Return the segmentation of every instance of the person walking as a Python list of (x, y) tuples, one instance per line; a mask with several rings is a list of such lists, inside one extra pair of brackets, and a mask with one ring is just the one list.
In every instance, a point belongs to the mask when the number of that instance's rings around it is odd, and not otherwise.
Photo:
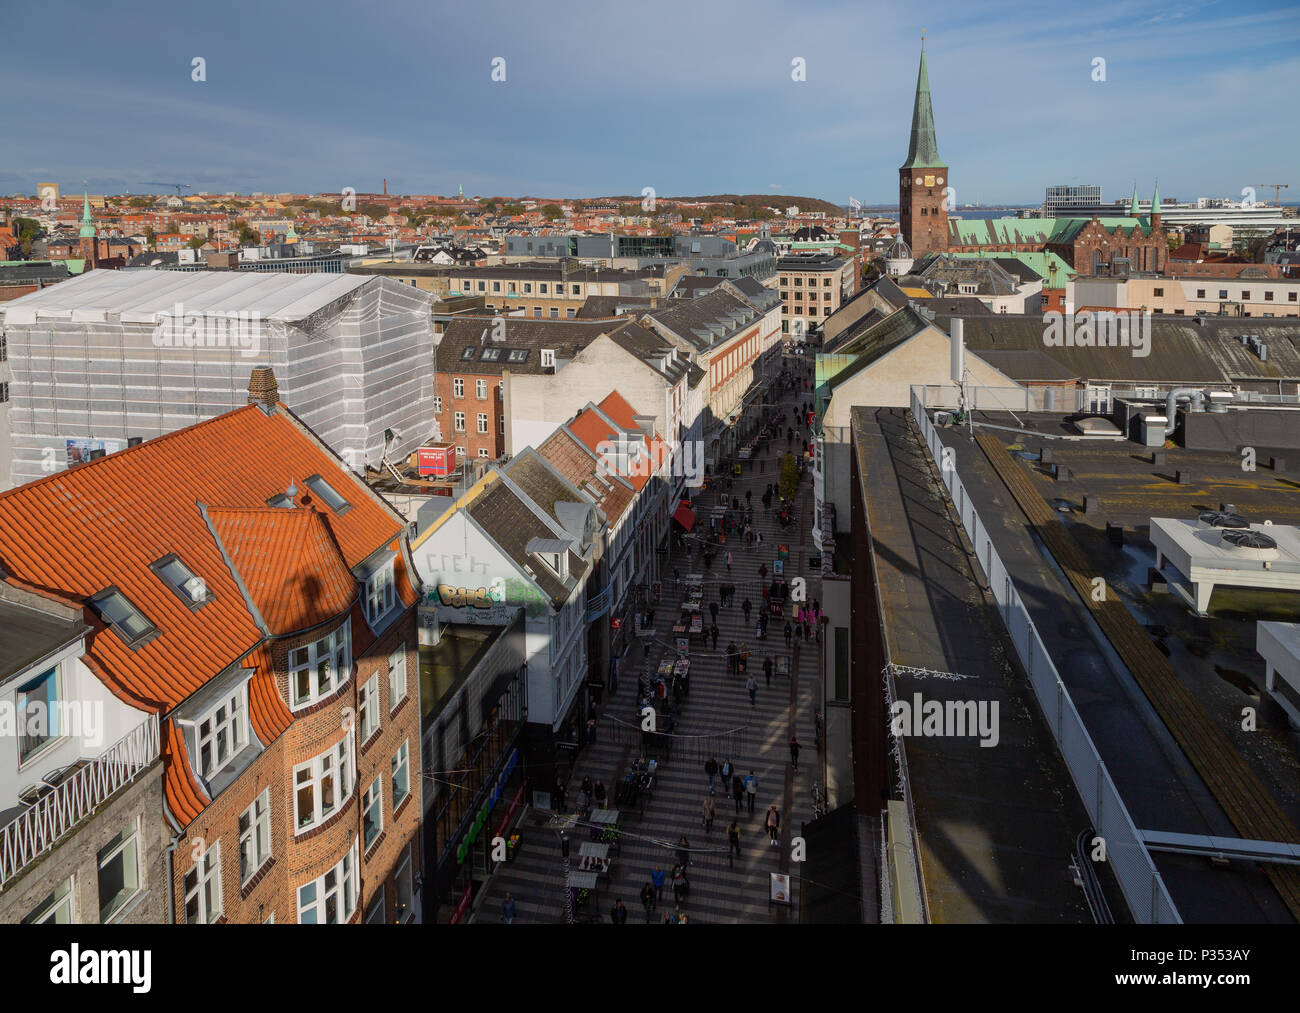
[(606, 807), (607, 797), (607, 793), (602, 781), (598, 779), (595, 783), (594, 794), (594, 799), (597, 806), (602, 809)]
[(729, 549), (726, 555), (726, 564), (728, 572), (730, 573), (733, 560), (732, 554)]
[(683, 870), (687, 867), (690, 861), (690, 851), (689, 842), (684, 834), (679, 839), (677, 851), (678, 867)]
[(765, 563), (761, 563), (758, 571), (759, 573), (760, 579), (765, 580), (767, 573), (767, 567)]
[(615, 924), (625, 924), (627, 920), (627, 911), (623, 904), (622, 899), (617, 899), (611, 911), (611, 921)]
[(643, 886), (640, 893), (640, 897), (645, 914), (645, 923), (649, 924), (655, 900), (654, 890), (650, 882), (646, 882)]
[(729, 783), (734, 771), (730, 759), (726, 758), (720, 766), (720, 773), (724, 787)]
[(734, 867), (734, 858), (741, 857), (740, 844), (740, 834), (737, 821), (734, 817), (727, 831), (727, 835), (729, 848), (729, 867)]
[(714, 783), (718, 770), (718, 765), (715, 757), (710, 756), (703, 766), (708, 777), (710, 791), (714, 790)]
[(517, 913), (517, 906), (513, 894), (508, 892), (502, 904), (502, 920), (507, 924), (513, 924)]
[(765, 637), (763, 618), (761, 614), (756, 621), (755, 628), (755, 635), (756, 639), (764, 639)]
[(734, 775), (730, 787), (735, 806), (736, 813), (740, 813), (742, 809), (743, 794), (744, 790), (743, 783), (738, 775)]
[(752, 769), (744, 780), (744, 788), (747, 800), (747, 805), (748, 813), (752, 815), (754, 811), (755, 800), (758, 788), (758, 781)]
[(707, 835), (711, 834), (711, 827), (716, 815), (714, 799), (712, 789), (709, 795), (705, 796), (702, 808), (702, 821)]
[(682, 900), (682, 892), (685, 879), (684, 874), (680, 865), (674, 867), (672, 875), (672, 887), (675, 903), (680, 907)]
[(755, 544), (761, 545), (763, 538), (761, 531), (755, 531)]
[(590, 775), (584, 775), (581, 785), (581, 789), (589, 798), (593, 792), (593, 783)]
[(752, 498), (752, 490), (746, 490), (745, 496), (747, 507), (750, 502)]
[(555, 810), (560, 813), (565, 813), (565, 789), (561, 780), (558, 776), (555, 782), (555, 786), (553, 791)]
[(657, 904), (662, 898), (662, 890), (665, 884), (666, 878), (665, 872), (657, 862), (651, 870), (651, 883), (654, 888), (654, 894), (653, 905), (657, 910)]
[(712, 646), (715, 651), (717, 650), (720, 633), (719, 629), (715, 622), (711, 627)]
[(747, 597), (743, 600), (741, 608), (744, 614), (746, 623), (749, 623), (751, 612), (753, 607), (751, 602)]
[(718, 602), (711, 602), (709, 607), (712, 621), (716, 624), (719, 607)]
[(800, 745), (796, 736), (792, 735), (789, 741), (789, 748), (792, 766), (797, 773), (798, 768), (798, 757), (800, 749)]
[(780, 822), (780, 813), (774, 804), (769, 806), (766, 816), (765, 822), (769, 835), (771, 846), (779, 846), (779, 841), (778, 837)]
[(770, 655), (765, 657), (763, 668), (765, 677), (766, 685), (770, 687), (773, 669), (773, 663)]
[(790, 622), (786, 621), (784, 628), (784, 635), (787, 646), (788, 649), (791, 645), (793, 630)]
[(756, 698), (757, 684), (755, 678), (751, 675), (746, 682), (746, 686), (751, 702), (751, 707), (756, 707)]

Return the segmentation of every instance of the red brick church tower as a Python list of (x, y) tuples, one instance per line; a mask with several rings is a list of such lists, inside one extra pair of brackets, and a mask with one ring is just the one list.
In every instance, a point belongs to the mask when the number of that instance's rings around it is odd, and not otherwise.
[(949, 246), (948, 205), (944, 190), (949, 186), (948, 169), (938, 155), (923, 41), (916, 89), (908, 157), (899, 172), (900, 233), (918, 260), (927, 253), (947, 250)]

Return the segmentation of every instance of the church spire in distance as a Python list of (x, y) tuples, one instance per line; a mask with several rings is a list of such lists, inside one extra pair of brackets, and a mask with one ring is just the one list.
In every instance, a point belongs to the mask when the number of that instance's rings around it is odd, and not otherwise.
[(923, 31), (920, 62), (915, 95), (909, 150), (906, 163), (900, 168), (947, 167), (938, 154), (924, 47), (924, 35)]

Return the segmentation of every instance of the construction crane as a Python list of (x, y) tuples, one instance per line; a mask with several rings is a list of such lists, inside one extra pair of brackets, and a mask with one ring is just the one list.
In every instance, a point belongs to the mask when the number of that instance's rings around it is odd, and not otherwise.
[(176, 196), (179, 197), (182, 189), (193, 189), (190, 184), (172, 182), (144, 181), (144, 185), (160, 186), (174, 188), (176, 192)]
[(1262, 189), (1273, 188), (1275, 191), (1275, 206), (1280, 207), (1280, 190), (1289, 188), (1289, 184), (1251, 184), (1251, 186), (1257, 189)]

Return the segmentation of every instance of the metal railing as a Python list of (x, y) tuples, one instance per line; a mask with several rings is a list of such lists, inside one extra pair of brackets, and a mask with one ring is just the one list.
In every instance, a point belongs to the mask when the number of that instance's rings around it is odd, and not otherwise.
[[(938, 470), (994, 596), (1007, 631), (1026, 672), (1098, 836), (1104, 841), (1106, 854), (1135, 919), (1140, 923), (1175, 924), (1183, 922), (1155, 865), (1048, 652), (1006, 567), (1004, 566), (954, 467)], [(942, 460), (942, 443), (916, 388), (912, 388), (911, 412), (933, 461)]]
[(55, 846), (74, 828), (108, 799), (156, 761), (159, 755), (159, 719), (155, 713), (99, 756), (58, 785), (53, 791), (0, 830), (0, 889), (33, 861)]

